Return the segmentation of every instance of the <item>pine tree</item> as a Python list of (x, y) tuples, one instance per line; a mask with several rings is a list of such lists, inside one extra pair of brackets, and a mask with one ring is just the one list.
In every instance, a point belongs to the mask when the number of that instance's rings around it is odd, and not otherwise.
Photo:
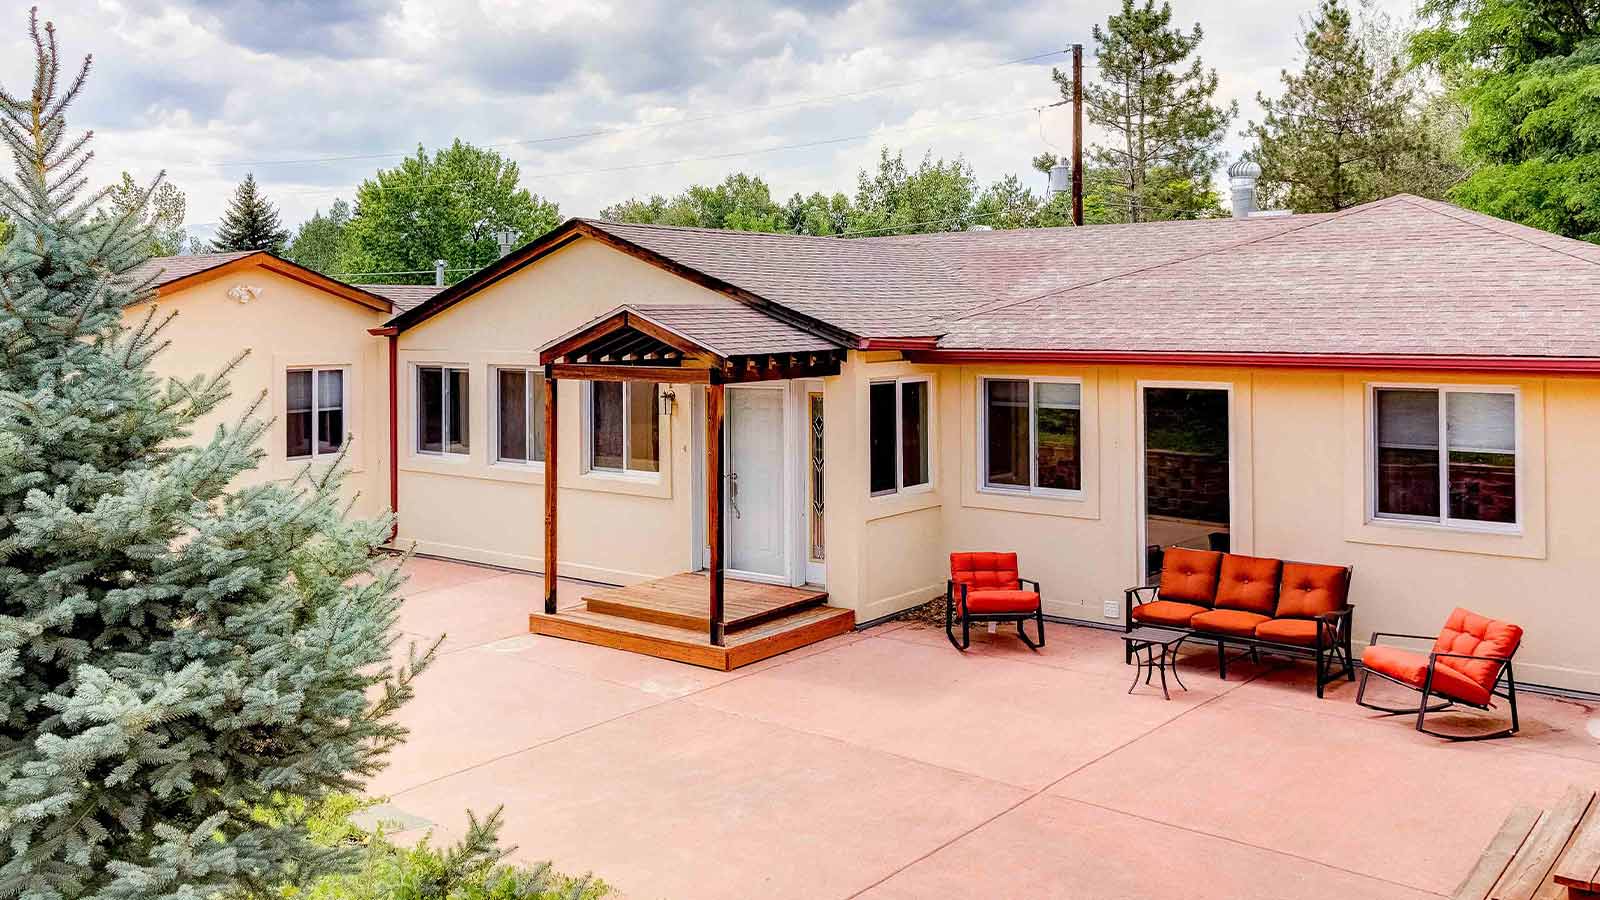
[(220, 223), (216, 237), (211, 244), (212, 252), (227, 252), (262, 250), (281, 255), (290, 236), (288, 230), (281, 226), (277, 209), (259, 192), (252, 173), (247, 173), (243, 182), (238, 186)]
[(1245, 134), (1257, 141), (1253, 154), (1262, 168), (1261, 190), (1276, 203), (1298, 212), (1336, 211), (1378, 198), (1381, 190), (1395, 182), (1387, 173), (1398, 172), (1421, 147), (1420, 134), (1410, 120), (1412, 93), (1402, 80), (1403, 70), (1392, 58), (1380, 65), (1371, 58), (1347, 8), (1338, 0), (1323, 0), (1302, 41), (1306, 59), (1301, 73), (1282, 72), (1283, 94), (1278, 99), (1257, 95), (1265, 114), (1262, 123), (1251, 123)]
[(0, 133), (15, 160), (14, 175), (0, 182), (0, 201), (17, 231), (0, 253), (0, 897), (33, 900), (199, 898), (255, 891), (319, 874), (346, 861), (341, 852), (312, 844), (302, 817), (283, 811), (313, 807), (328, 793), (356, 788), (404, 733), (391, 716), (412, 694), (411, 676), (431, 659), (432, 650), (392, 665), (399, 574), (372, 554), (388, 533), (388, 521), (347, 522), (339, 489), (341, 470), (229, 491), (230, 481), (258, 463), (265, 423), (250, 414), (197, 445), (184, 440), (190, 426), (227, 396), (226, 373), (169, 383), (150, 372), (165, 322), (151, 311), (135, 329), (123, 326), (124, 307), (151, 294), (150, 283), (133, 280), (151, 239), (143, 203), (97, 222), (106, 193), (86, 191), (87, 135), (69, 136), (63, 116), (84, 85), (89, 65), (62, 83), (54, 30), (30, 21), (37, 66), (31, 92), (0, 91)]
[[(1166, 2), (1157, 8), (1152, 0), (1135, 7), (1134, 0), (1123, 0), (1121, 10), (1093, 29), (1100, 79), (1084, 84), (1084, 99), (1089, 121), (1111, 134), (1112, 143), (1091, 145), (1085, 191), (1086, 221), (1094, 221), (1087, 210), (1098, 209), (1113, 222), (1133, 222), (1221, 215), (1220, 200), (1210, 184), (1220, 160), (1219, 148), (1228, 124), (1237, 114), (1237, 103), (1225, 108), (1213, 103), (1219, 82), (1214, 70), (1206, 71), (1197, 56), (1183, 69), (1204, 36), (1198, 23), (1188, 34), (1171, 26), (1172, 10)], [(1064, 99), (1072, 98), (1072, 73), (1056, 70), (1052, 73)]]

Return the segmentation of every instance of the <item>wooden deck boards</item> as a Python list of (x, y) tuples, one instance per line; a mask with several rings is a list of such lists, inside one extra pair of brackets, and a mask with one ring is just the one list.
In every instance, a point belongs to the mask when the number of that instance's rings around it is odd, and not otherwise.
[(686, 573), (627, 587), (600, 590), (585, 596), (585, 606), (561, 610), (552, 616), (538, 611), (529, 615), (531, 632), (664, 658), (720, 670), (731, 670), (853, 629), (854, 611), (826, 605), (826, 591), (754, 583), (729, 579), (725, 583), (726, 638), (722, 647), (710, 645), (706, 576)]
[[(708, 578), (702, 573), (684, 573), (629, 586), (604, 589), (584, 595), (587, 610), (680, 628), (706, 630), (709, 626)], [(725, 579), (723, 624), (729, 633), (738, 631), (826, 601), (827, 591)]]

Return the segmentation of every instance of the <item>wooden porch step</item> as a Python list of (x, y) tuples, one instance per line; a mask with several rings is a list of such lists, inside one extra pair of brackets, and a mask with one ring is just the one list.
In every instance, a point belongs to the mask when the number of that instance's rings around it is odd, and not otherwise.
[[(708, 580), (704, 573), (684, 573), (628, 586), (605, 589), (587, 594), (583, 598), (588, 611), (648, 623), (704, 632), (709, 629)], [(798, 588), (745, 581), (728, 578), (724, 582), (724, 630), (730, 634), (781, 618), (797, 611), (826, 604), (827, 591), (810, 588)]]
[(854, 611), (825, 605), (808, 607), (727, 635), (724, 646), (713, 647), (704, 631), (661, 624), (579, 608), (563, 610), (555, 614), (531, 613), (529, 631), (726, 671), (847, 632), (855, 626)]
[(1452, 900), (1578, 900), (1600, 896), (1600, 832), (1600, 807), (1594, 790), (1574, 786), (1549, 810), (1523, 806), (1512, 811), (1478, 862), (1452, 895)]

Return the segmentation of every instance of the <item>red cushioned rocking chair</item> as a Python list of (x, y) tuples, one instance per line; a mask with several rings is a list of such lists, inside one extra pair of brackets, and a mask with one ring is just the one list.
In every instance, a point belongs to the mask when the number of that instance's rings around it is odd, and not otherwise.
[[(946, 631), (951, 644), (964, 652), (970, 645), (970, 625), (974, 622), (1015, 622), (1020, 639), (1030, 648), (1036, 650), (1044, 645), (1045, 639), (1039, 582), (1020, 578), (1016, 553), (981, 552), (951, 553), (951, 577), (947, 584)], [(1026, 635), (1023, 625), (1029, 619), (1035, 620), (1038, 637), (1037, 643)], [(958, 642), (954, 629), (958, 617), (961, 625), (961, 636)]]
[[(1447, 740), (1478, 740), (1510, 736), (1519, 730), (1512, 659), (1519, 646), (1524, 630), (1515, 624), (1489, 619), (1460, 608), (1453, 610), (1438, 637), (1375, 632), (1363, 655), (1363, 669), (1355, 702), (1364, 707), (1396, 715), (1416, 714), (1417, 731)], [(1495, 696), (1509, 700), (1510, 728), (1482, 735), (1452, 735), (1429, 730), (1424, 723), (1426, 714), (1440, 712), (1458, 703), (1488, 711)], [(1363, 700), (1369, 675), (1374, 675), (1420, 692), (1421, 700), (1415, 708), (1394, 708), (1374, 704)], [(1380, 637), (1434, 641), (1427, 655), (1377, 643)], [(1443, 701), (1430, 706), (1431, 698), (1438, 698)]]

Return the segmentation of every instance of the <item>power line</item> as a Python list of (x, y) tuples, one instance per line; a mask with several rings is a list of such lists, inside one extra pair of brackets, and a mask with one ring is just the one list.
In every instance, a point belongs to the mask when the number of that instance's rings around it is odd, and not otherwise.
[[(883, 134), (914, 132), (1011, 116), (1036, 110), (1038, 105), (1023, 107), (921, 125), (884, 129), (864, 133), (770, 147), (711, 154), (587, 169), (527, 174), (520, 176), (525, 180), (562, 178), (666, 167), (693, 162), (714, 161), (818, 147), (871, 139)], [(344, 193), (348, 188), (279, 192), (279, 196), (324, 196)], [(435, 186), (453, 187), (471, 186), (475, 181), (444, 182)]]
[[(823, 96), (743, 108), (726, 112), (711, 113), (668, 121), (610, 128), (602, 128), (551, 136), (480, 145), (487, 148), (526, 146), (623, 134), (736, 117), (759, 112), (768, 112), (837, 101), (917, 85), (956, 79), (992, 70), (1036, 61), (1068, 52), (1060, 49), (984, 65), (952, 73), (891, 83)], [(402, 158), (411, 155), (409, 151), (400, 153), (357, 154), (294, 159), (220, 162), (213, 164), (221, 168), (278, 166), (383, 159)]]
[[(435, 274), (437, 270), (433, 268), (418, 270), (405, 270), (370, 272), (336, 273), (328, 275), (328, 277), (343, 279), (354, 277), (367, 277), (405, 275), (430, 275)], [(477, 271), (474, 267), (445, 268), (445, 273)]]

